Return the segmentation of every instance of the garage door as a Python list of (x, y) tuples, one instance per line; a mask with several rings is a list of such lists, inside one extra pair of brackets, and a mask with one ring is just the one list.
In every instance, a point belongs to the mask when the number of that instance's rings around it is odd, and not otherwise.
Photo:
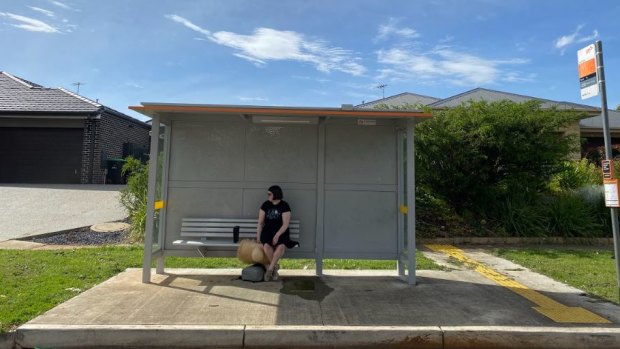
[(1, 127), (0, 132), (0, 183), (80, 183), (81, 155), (83, 130), (79, 128), (27, 128)]

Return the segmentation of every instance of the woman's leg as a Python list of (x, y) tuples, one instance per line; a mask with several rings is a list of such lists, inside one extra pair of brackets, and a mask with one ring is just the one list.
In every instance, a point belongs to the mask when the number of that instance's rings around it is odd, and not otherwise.
[(263, 249), (270, 263), (273, 259), (274, 250), (272, 246), (268, 244), (264, 243), (266, 244), (263, 244)]
[(273, 253), (273, 258), (271, 258), (271, 263), (269, 267), (269, 269), (273, 270), (279, 260), (284, 254), (286, 247), (284, 244), (279, 244)]
[[(274, 250), (272, 246), (266, 243), (264, 244), (263, 245), (263, 249), (268, 258), (270, 262), (273, 260)], [(264, 281), (272, 281), (273, 275), (273, 269), (270, 264), (265, 272), (264, 277)]]

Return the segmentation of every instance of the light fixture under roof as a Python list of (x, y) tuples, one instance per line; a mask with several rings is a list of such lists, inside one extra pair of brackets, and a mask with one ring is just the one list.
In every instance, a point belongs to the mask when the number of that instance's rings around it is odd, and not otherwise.
[(318, 124), (318, 117), (289, 117), (267, 116), (252, 116), (252, 122), (256, 124), (289, 124), (310, 125), (314, 125)]

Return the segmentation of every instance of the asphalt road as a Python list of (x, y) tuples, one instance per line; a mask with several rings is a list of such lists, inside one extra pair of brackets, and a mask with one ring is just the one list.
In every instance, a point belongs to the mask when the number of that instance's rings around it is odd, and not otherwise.
[(66, 185), (22, 184), (0, 184), (0, 241), (26, 237), (92, 225), (98, 223), (120, 220), (127, 217), (127, 213), (120, 204), (118, 198), (119, 192), (125, 186), (115, 185)]

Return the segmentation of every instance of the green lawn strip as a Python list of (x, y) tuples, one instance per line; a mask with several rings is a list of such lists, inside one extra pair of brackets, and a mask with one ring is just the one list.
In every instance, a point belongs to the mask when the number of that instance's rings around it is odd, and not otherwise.
[(550, 277), (555, 280), (577, 288), (597, 297), (613, 302), (618, 304), (618, 298), (616, 282), (616, 272), (611, 250), (593, 249), (560, 249), (538, 248), (517, 248), (507, 249), (503, 248), (494, 250), (495, 254), (532, 270)]
[(7, 331), (29, 320), (63, 302), (105, 280), (129, 267), (141, 266), (142, 248), (103, 247), (67, 250), (34, 251), (22, 250), (0, 250), (0, 273), (2, 280), (0, 287), (0, 315), (1, 331)]
[[(143, 248), (139, 246), (129, 247), (110, 246), (106, 247), (62, 250), (0, 250), (0, 333), (11, 330), (63, 302), (128, 268), (138, 268), (142, 266)], [(166, 259), (166, 268), (239, 268), (246, 266), (234, 258), (190, 258), (170, 257)], [(358, 260), (348, 260), (326, 259), (324, 263), (324, 269), (396, 269), (396, 261)], [(283, 259), (281, 265), (287, 269), (313, 269), (315, 265), (314, 260), (306, 259)], [(441, 269), (437, 264), (417, 253), (417, 269)]]

